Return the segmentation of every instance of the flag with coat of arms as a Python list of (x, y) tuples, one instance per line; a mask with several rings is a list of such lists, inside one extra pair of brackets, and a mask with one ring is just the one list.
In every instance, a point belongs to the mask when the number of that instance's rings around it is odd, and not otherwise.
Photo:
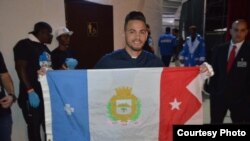
[(172, 141), (172, 125), (177, 124), (203, 124), (202, 100), (201, 93), (204, 80), (199, 72), (199, 67), (191, 67), (189, 68), (145, 68), (89, 70), (48, 71), (46, 75), (40, 78), (43, 91), (45, 110), (46, 131), (47, 141), (138, 141)]

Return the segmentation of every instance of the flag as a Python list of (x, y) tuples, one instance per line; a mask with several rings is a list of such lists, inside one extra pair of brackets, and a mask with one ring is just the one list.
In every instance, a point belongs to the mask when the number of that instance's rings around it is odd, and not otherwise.
[(199, 68), (195, 67), (189, 68), (152, 68), (116, 69), (94, 70), (78, 70), (56, 71), (48, 71), (47, 75), (40, 79), (43, 91), (45, 110), (45, 116), (47, 140), (54, 141), (109, 141), (113, 140), (118, 141), (172, 141), (172, 125), (177, 124), (202, 124), (203, 120), (201, 92), (202, 88), (203, 80), (199, 72)]

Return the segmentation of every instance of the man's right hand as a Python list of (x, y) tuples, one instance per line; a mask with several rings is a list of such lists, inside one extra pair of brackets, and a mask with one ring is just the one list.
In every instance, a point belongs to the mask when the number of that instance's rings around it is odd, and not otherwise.
[(68, 69), (72, 70), (75, 69), (76, 65), (77, 67), (78, 61), (76, 59), (72, 58), (66, 58), (65, 63), (66, 64)]
[(39, 106), (40, 102), (40, 100), (38, 94), (33, 90), (29, 90), (28, 93), (28, 97), (30, 106), (34, 108), (37, 108)]

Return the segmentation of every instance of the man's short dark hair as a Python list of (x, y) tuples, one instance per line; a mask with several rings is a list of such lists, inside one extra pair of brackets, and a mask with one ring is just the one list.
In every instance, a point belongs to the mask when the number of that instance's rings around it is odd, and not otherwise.
[(132, 20), (139, 20), (144, 22), (146, 26), (146, 19), (143, 13), (139, 11), (134, 11), (130, 12), (126, 17), (125, 20), (124, 29), (126, 29), (126, 27), (129, 21)]
[(195, 31), (197, 31), (197, 27), (194, 25), (192, 25), (188, 28)]
[(165, 30), (166, 33), (170, 33), (171, 29), (170, 27), (166, 27)]
[(48, 23), (44, 22), (39, 22), (35, 24), (34, 27), (33, 31), (29, 33), (37, 34), (38, 33), (42, 30), (46, 29), (50, 32), (52, 32), (52, 28)]

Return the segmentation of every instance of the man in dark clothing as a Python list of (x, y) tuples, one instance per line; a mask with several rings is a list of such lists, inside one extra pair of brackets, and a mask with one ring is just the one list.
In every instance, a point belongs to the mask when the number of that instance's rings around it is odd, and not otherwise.
[(170, 27), (166, 27), (165, 32), (165, 34), (163, 34), (159, 37), (158, 44), (159, 48), (160, 46), (160, 50), (161, 58), (165, 66), (168, 67), (170, 64), (171, 59), (175, 49), (174, 49), (176, 46), (176, 37), (171, 34), (170, 31), (171, 31)]
[(230, 111), (230, 115), (233, 123), (250, 123), (250, 65), (250, 44), (246, 40), (247, 35), (248, 31), (248, 23), (244, 20), (236, 20), (232, 25), (230, 32), (232, 37), (231, 41), (221, 45), (215, 47), (213, 54), (212, 63), (215, 73), (214, 77), (212, 77), (210, 83), (209, 87), (210, 97), (210, 101), (211, 123), (214, 124), (219, 124), (223, 123), (225, 117), (228, 110)]
[(73, 51), (69, 48), (70, 41), (70, 37), (73, 33), (74, 32), (70, 31), (65, 27), (61, 27), (56, 30), (56, 38), (59, 44), (59, 46), (55, 49), (52, 51), (51, 55), (52, 67), (54, 70), (67, 69), (74, 69), (78, 63), (74, 56), (74, 55)]
[(125, 48), (117, 51), (115, 51), (102, 57), (100, 61), (96, 64), (95, 68), (101, 69), (116, 68), (132, 68), (151, 67), (163, 67), (163, 64), (160, 59), (153, 54), (145, 51), (143, 50), (143, 46), (147, 39), (148, 33), (148, 31), (146, 27), (146, 20), (143, 14), (143, 13), (136, 11), (132, 11), (126, 16), (125, 21), (124, 29), (125, 35), (125, 39), (126, 43)]
[(173, 29), (172, 30), (172, 35), (176, 37), (176, 41), (175, 45), (177, 45), (173, 48), (175, 48), (174, 51), (173, 62), (177, 62), (178, 60), (179, 53), (180, 53), (183, 47), (184, 40), (183, 39), (179, 33), (179, 29), (175, 28)]
[(42, 92), (40, 84), (38, 78), (37, 71), (42, 67), (50, 67), (51, 63), (50, 58), (50, 52), (45, 43), (51, 43), (52, 39), (52, 29), (50, 25), (44, 22), (39, 22), (35, 24), (33, 32), (30, 33), (27, 39), (20, 40), (14, 47), (14, 52), (15, 66), (20, 82), (20, 86), (18, 102), (19, 105), (22, 110), (24, 118), (27, 124), (29, 141), (41, 141), (40, 132), (40, 127), (44, 122), (44, 109)]
[[(15, 102), (16, 98), (14, 94), (14, 89), (12, 80), (8, 72), (2, 55), (0, 51), (0, 135), (1, 141), (11, 141), (12, 123), (12, 118), (11, 113), (10, 106)], [(6, 89), (7, 95), (5, 92)]]

